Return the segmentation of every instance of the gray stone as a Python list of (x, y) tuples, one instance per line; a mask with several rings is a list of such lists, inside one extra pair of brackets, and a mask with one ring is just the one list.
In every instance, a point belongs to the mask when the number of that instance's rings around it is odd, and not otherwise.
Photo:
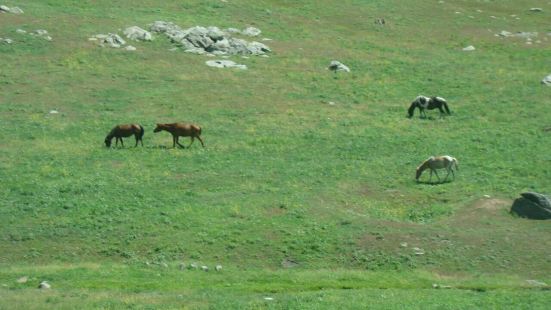
[(3, 39), (1, 38), (0, 37), (0, 41), (3, 42), (7, 44), (12, 44), (13, 42), (13, 40), (8, 38)]
[(532, 286), (536, 286), (543, 287), (541, 286), (546, 286), (548, 285), (544, 282), (536, 280), (526, 280), (526, 282)]
[(222, 68), (232, 68), (243, 69), (243, 70), (247, 69), (247, 65), (238, 64), (232, 61), (228, 60), (208, 60), (210, 61), (206, 61), (206, 64), (211, 67)]
[(540, 220), (551, 219), (551, 203), (548, 197), (544, 195), (537, 193), (530, 192), (526, 192), (521, 194), (522, 197), (515, 200), (511, 208), (510, 212), (516, 214), (521, 217)]
[(218, 272), (222, 270), (222, 265), (216, 265), (215, 268), (216, 272), (217, 270)]
[(260, 35), (261, 31), (260, 29), (253, 27), (246, 27), (241, 33), (244, 35), (253, 37), (256, 36)]
[(136, 49), (136, 47), (129, 45), (124, 48), (124, 49), (128, 51), (135, 51)]
[(16, 32), (21, 34), (25, 34), (28, 32), (22, 29), (17, 29)]
[(530, 8), (530, 10), (528, 11), (535, 12), (541, 12), (544, 10), (541, 8)]
[(196, 269), (194, 270), (198, 269), (198, 265), (195, 263), (191, 263), (188, 268), (189, 269)]
[(96, 35), (95, 37), (99, 39), (100, 43), (105, 44), (106, 44), (111, 47), (116, 48), (120, 48), (121, 46), (126, 44), (126, 41), (119, 36), (119, 35), (111, 33), (106, 34), (108, 35), (100, 34)]
[(332, 60), (328, 68), (330, 70), (336, 72), (342, 71), (345, 72), (350, 72), (350, 69), (345, 65), (338, 61), (334, 60)]
[(548, 86), (551, 86), (551, 74), (547, 76), (543, 79), (542, 79), (541, 83)]
[(210, 271), (209, 270), (208, 266), (203, 265), (202, 267), (201, 265), (201, 270), (206, 272)]
[(10, 12), (11, 10), (10, 8), (4, 5), (0, 5), (0, 12)]
[(48, 31), (43, 29), (38, 29), (33, 32), (33, 33), (39, 36), (44, 36), (48, 35)]
[(151, 33), (137, 26), (133, 26), (125, 29), (123, 33), (128, 39), (136, 41), (152, 41), (153, 39)]
[(38, 287), (40, 289), (50, 289), (51, 287), (51, 286), (47, 281), (44, 281), (40, 282), (40, 283)]
[(476, 48), (472, 45), (470, 45), (462, 49), (464, 51), (474, 51)]
[(175, 24), (171, 22), (159, 21), (155, 21), (155, 22), (149, 25), (149, 30), (153, 32), (162, 33), (177, 31), (181, 31), (182, 29), (178, 26)]

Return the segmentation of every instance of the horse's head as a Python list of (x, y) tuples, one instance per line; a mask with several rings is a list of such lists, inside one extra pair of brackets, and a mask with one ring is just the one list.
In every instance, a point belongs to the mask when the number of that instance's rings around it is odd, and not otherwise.
[(156, 124), (156, 126), (154, 130), (154, 133), (156, 133), (162, 130), (163, 130), (162, 124)]
[(417, 182), (418, 181), (423, 171), (423, 168), (422, 170), (420, 165), (419, 168), (418, 166), (416, 170), (416, 174), (415, 178)]
[(106, 146), (106, 147), (110, 147), (111, 145), (111, 141), (112, 139), (108, 137), (106, 137), (104, 141)]

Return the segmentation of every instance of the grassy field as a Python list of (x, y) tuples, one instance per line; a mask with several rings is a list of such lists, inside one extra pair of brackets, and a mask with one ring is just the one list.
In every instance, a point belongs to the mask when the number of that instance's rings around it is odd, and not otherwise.
[[(0, 14), (0, 37), (14, 39), (14, 44), (0, 43), (0, 309), (61, 308), (308, 308), (433, 308), (548, 308), (551, 303), (548, 286), (532, 287), (526, 279), (551, 283), (551, 227), (548, 222), (519, 219), (507, 213), (513, 199), (526, 190), (551, 193), (551, 120), (551, 88), (540, 85), (540, 80), (551, 72), (551, 4), (541, 1), (542, 13), (528, 12), (534, 1), (517, 0), (487, 1), (390, 1), (347, 0), (341, 1), (116, 1), (4, 1), (5, 6), (21, 6), (25, 14)], [(158, 34), (153, 42), (132, 42), (137, 52), (100, 47), (88, 37), (136, 25), (144, 28), (155, 20), (172, 21), (184, 28), (197, 25), (244, 28), (251, 25), (260, 29), (272, 51), (269, 58), (230, 56), (249, 70), (216, 69), (205, 66), (208, 57), (168, 50), (175, 46)], [(460, 159), (460, 170), (454, 181), (438, 184), (414, 181), (415, 167), (431, 155), (448, 154)], [(173, 149), (169, 133), (152, 133), (156, 123), (190, 121), (202, 125), (206, 148)], [(447, 98), (453, 116), (442, 118), (430, 110), (428, 119), (405, 118), (409, 103), (419, 94)], [(144, 147), (133, 148), (133, 139), (126, 139), (126, 148), (104, 148), (103, 138), (118, 123), (141, 123), (145, 128)], [(223, 272), (180, 271), (179, 263), (223, 264)], [(531, 45), (522, 39), (495, 37), (501, 30), (539, 32)], [(47, 29), (53, 40), (17, 33), (16, 29)], [(350, 66), (352, 72), (334, 74), (326, 69), (332, 59)], [(50, 280), (54, 289), (36, 294), (36, 287), (41, 280)], [(450, 285), (451, 289), (433, 290), (431, 284)], [(477, 48), (472, 53), (460, 50), (469, 44)], [(373, 23), (379, 16), (387, 20), (384, 26)], [(27, 283), (16, 283), (22, 275), (31, 278)]]

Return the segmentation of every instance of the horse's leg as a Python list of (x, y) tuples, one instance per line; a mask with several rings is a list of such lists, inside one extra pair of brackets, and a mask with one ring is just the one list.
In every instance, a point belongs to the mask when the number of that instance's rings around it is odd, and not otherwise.
[(445, 113), (442, 107), (443, 106), (438, 106), (439, 112), (440, 110), (440, 115), (441, 117), (444, 116)]
[(179, 140), (179, 136), (176, 136), (176, 141), (175, 139), (176, 143), (177, 144), (182, 148), (185, 148), (185, 146), (181, 145), (178, 140)]
[(173, 135), (173, 148), (175, 148), (176, 144), (176, 137), (177, 136)]
[(201, 136), (197, 136), (197, 138), (201, 143), (203, 147), (205, 147), (203, 141), (200, 137)]
[(137, 147), (138, 143), (138, 139), (139, 139), (137, 135), (135, 135), (135, 141), (136, 139), (135, 147)]
[(431, 182), (432, 178), (433, 171), (434, 170), (430, 169), (430, 175), (429, 182)]
[(439, 182), (441, 180), (437, 172), (438, 171), (434, 169), (434, 172), (438, 179)]
[(124, 147), (122, 136), (120, 139), (122, 147)]
[(189, 144), (188, 148), (191, 147), (192, 143), (193, 145), (194, 140), (194, 136), (190, 136), (191, 140), (190, 144)]

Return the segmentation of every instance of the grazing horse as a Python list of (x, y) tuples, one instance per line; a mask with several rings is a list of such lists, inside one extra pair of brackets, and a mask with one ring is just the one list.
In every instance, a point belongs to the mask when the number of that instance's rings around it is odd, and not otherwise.
[(200, 136), (201, 134), (201, 127), (197, 125), (192, 124), (178, 123), (170, 123), (168, 124), (158, 124), (154, 130), (155, 134), (156, 133), (163, 130), (167, 131), (171, 133), (173, 137), (173, 147), (175, 147), (177, 143), (181, 148), (186, 148), (177, 141), (180, 136), (186, 137), (188, 136), (192, 138), (189, 147), (193, 144), (195, 138), (197, 138), (201, 143), (204, 148), (204, 143)]
[(430, 176), (429, 183), (432, 178), (432, 173), (434, 172), (440, 182), (440, 179), (436, 170), (437, 169), (446, 169), (447, 173), (446, 177), (444, 181), (446, 181), (451, 171), (452, 175), (455, 180), (455, 175), (453, 169), (455, 165), (456, 170), (458, 170), (458, 160), (451, 156), (446, 155), (444, 156), (431, 156), (420, 165), (416, 170), (416, 181), (419, 181), (419, 179), (424, 170), (430, 169)]
[(114, 127), (106, 137), (104, 142), (105, 142), (106, 147), (110, 147), (113, 136), (116, 138), (116, 147), (118, 144), (119, 139), (123, 148), (124, 146), (122, 137), (128, 137), (134, 134), (136, 141), (135, 147), (137, 147), (139, 141), (143, 147), (143, 140), (142, 140), (144, 133), (144, 129), (141, 125), (137, 124), (127, 124), (123, 125), (118, 125)]
[(426, 117), (425, 109), (431, 110), (437, 108), (440, 110), (441, 115), (447, 113), (449, 116), (451, 113), (448, 107), (447, 102), (444, 98), (438, 97), (433, 97), (417, 96), (411, 104), (408, 110), (408, 116), (409, 118), (413, 117), (414, 111), (417, 108), (419, 108), (421, 116)]

